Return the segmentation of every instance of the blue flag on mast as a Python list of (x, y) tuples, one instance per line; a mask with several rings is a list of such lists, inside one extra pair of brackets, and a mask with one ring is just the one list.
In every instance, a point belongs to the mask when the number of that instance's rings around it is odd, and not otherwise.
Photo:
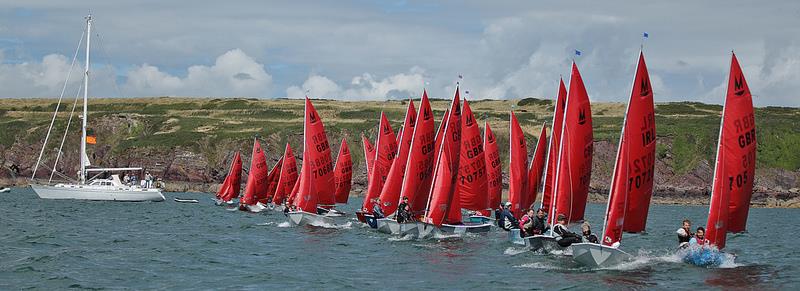
[(643, 38), (648, 38), (649, 36), (650, 35), (646, 32), (643, 32)]
[(575, 55), (578, 56), (580, 56), (581, 55), (581, 51), (580, 51), (576, 49), (575, 51)]

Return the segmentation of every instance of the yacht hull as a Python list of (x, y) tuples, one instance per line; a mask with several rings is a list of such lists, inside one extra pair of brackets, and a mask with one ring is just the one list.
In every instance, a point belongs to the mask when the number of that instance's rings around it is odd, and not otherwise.
[(165, 199), (160, 190), (156, 189), (132, 189), (92, 188), (81, 185), (49, 186), (38, 185), (31, 185), (31, 187), (38, 196), (43, 199), (66, 199), (85, 200), (108, 201), (125, 201), (129, 202), (148, 201), (164, 201)]

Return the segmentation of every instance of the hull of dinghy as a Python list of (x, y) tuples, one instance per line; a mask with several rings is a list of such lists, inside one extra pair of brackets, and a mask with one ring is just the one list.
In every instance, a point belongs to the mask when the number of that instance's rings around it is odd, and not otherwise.
[(385, 218), (377, 220), (377, 227), (378, 231), (389, 234), (405, 236), (406, 235), (418, 235), (418, 226), (416, 222), (403, 223), (399, 223), (392, 219)]
[(316, 226), (331, 225), (335, 224), (334, 220), (330, 217), (302, 211), (294, 211), (288, 213), (288, 219), (291, 224), (296, 226), (309, 225)]
[(613, 247), (598, 244), (588, 243), (577, 243), (572, 245), (573, 260), (589, 268), (603, 268), (615, 266), (632, 259), (632, 255)]

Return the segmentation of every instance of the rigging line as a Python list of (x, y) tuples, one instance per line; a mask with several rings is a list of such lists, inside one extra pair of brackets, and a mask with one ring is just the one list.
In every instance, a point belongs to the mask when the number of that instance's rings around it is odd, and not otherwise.
[(56, 171), (59, 160), (62, 154), (62, 150), (68, 133), (72, 118), (74, 117), (74, 113), (83, 88), (83, 84), (82, 82), (76, 93), (76, 97), (67, 123), (62, 140), (58, 149), (56, 157), (51, 173), (50, 177), (47, 184), (51, 183), (53, 176)]
[(49, 137), (54, 125), (55, 120), (57, 116), (59, 109), (62, 100), (72, 72), (77, 59), (77, 56), (80, 50), (84, 36), (86, 36), (86, 29), (84, 29), (78, 44), (75, 51), (69, 70), (60, 94), (59, 99), (44, 141), (41, 148), (39, 156), (32, 172), (30, 181), (32, 181), (35, 177), (36, 172), (39, 166), (45, 150)]

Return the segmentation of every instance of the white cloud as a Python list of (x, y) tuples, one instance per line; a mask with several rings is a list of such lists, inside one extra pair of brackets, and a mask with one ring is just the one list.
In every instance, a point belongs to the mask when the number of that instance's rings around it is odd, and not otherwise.
[(311, 75), (303, 84), (301, 87), (296, 86), (292, 86), (287, 89), (286, 94), (288, 98), (302, 98), (307, 95), (312, 98), (331, 98), (338, 97), (341, 93), (341, 88), (334, 82), (327, 77), (316, 75)]
[(287, 98), (302, 98), (307, 93), (309, 97), (316, 98), (332, 98), (352, 100), (380, 100), (402, 98), (406, 98), (410, 96), (418, 97), (418, 96), (425, 86), (424, 82), (425, 78), (423, 75), (424, 71), (420, 68), (414, 67), (406, 73), (400, 73), (381, 79), (376, 79), (373, 75), (366, 73), (352, 78), (347, 88), (343, 88), (327, 77), (314, 74), (308, 77), (302, 86), (291, 86), (286, 91)]
[(264, 96), (268, 94), (272, 81), (271, 75), (266, 72), (263, 65), (259, 63), (239, 49), (229, 51), (218, 57), (213, 66), (195, 65), (188, 68), (186, 77), (180, 78), (161, 71), (156, 67), (146, 64), (139, 66), (128, 73), (128, 81), (124, 84), (125, 91), (132, 92), (136, 95), (179, 95), (202, 96)]

